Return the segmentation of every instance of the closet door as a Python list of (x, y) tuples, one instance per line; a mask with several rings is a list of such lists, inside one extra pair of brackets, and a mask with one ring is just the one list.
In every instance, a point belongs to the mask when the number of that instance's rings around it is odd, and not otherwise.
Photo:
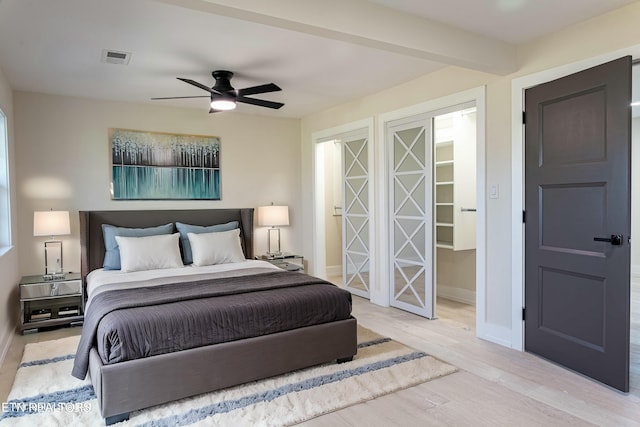
[(370, 162), (369, 156), (370, 144), (366, 132), (348, 136), (342, 136), (343, 185), (343, 281), (345, 288), (356, 295), (369, 298), (369, 294), (371, 279), (371, 259), (370, 255), (371, 245), (371, 215), (370, 178), (369, 174)]
[(426, 115), (421, 115), (390, 122), (387, 128), (387, 142), (389, 149), (389, 174), (390, 180), (389, 193), (391, 225), (390, 229), (391, 261), (390, 276), (391, 305), (432, 319), (434, 312), (433, 264), (432, 160), (431, 117)]

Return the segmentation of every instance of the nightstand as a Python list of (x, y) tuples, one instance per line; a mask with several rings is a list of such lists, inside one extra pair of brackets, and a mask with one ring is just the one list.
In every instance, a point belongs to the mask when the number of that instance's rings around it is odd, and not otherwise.
[(84, 305), (84, 298), (82, 281), (80, 273), (67, 273), (64, 278), (45, 280), (42, 275), (28, 276), (23, 276), (19, 284), (20, 298), (21, 330), (25, 333), (36, 330), (40, 328), (65, 325), (79, 325), (83, 323)]
[(279, 256), (262, 255), (255, 258), (266, 261), (284, 270), (291, 271), (297, 271), (304, 272), (304, 257), (300, 255), (297, 255), (285, 253)]

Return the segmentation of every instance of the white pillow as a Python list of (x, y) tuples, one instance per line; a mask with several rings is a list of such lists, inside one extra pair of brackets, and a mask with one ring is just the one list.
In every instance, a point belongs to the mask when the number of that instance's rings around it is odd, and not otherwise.
[(238, 229), (228, 231), (207, 233), (188, 233), (188, 238), (191, 246), (193, 258), (193, 264), (196, 266), (202, 266), (238, 262), (245, 261), (239, 237), (240, 230)]
[(114, 236), (117, 242), (120, 250), (121, 266), (121, 271), (126, 272), (183, 267), (179, 246), (179, 232), (174, 234), (158, 235), (142, 237), (134, 237)]

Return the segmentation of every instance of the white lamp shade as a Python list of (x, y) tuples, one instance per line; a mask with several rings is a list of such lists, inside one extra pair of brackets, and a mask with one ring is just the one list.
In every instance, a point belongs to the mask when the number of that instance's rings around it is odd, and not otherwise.
[(70, 235), (70, 228), (69, 211), (34, 211), (34, 227), (33, 236), (45, 236)]
[(272, 205), (270, 206), (266, 206), (258, 207), (258, 225), (263, 226), (284, 226), (289, 225), (289, 221), (288, 206), (276, 206)]

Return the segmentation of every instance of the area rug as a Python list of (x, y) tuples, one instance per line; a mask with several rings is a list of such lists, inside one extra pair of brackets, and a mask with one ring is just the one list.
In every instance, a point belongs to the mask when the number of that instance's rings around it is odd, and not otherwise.
[[(201, 395), (131, 413), (130, 419), (116, 426), (176, 426), (199, 425), (238, 426), (285, 426), (295, 424), (336, 410), (425, 382), (455, 372), (456, 368), (433, 357), (363, 328), (358, 327), (358, 352), (353, 361), (342, 364), (327, 364), (243, 385)], [(90, 380), (79, 381), (70, 375), (79, 336), (57, 340), (25, 345), (24, 355), (7, 402), (3, 403), (0, 426), (104, 426)]]

